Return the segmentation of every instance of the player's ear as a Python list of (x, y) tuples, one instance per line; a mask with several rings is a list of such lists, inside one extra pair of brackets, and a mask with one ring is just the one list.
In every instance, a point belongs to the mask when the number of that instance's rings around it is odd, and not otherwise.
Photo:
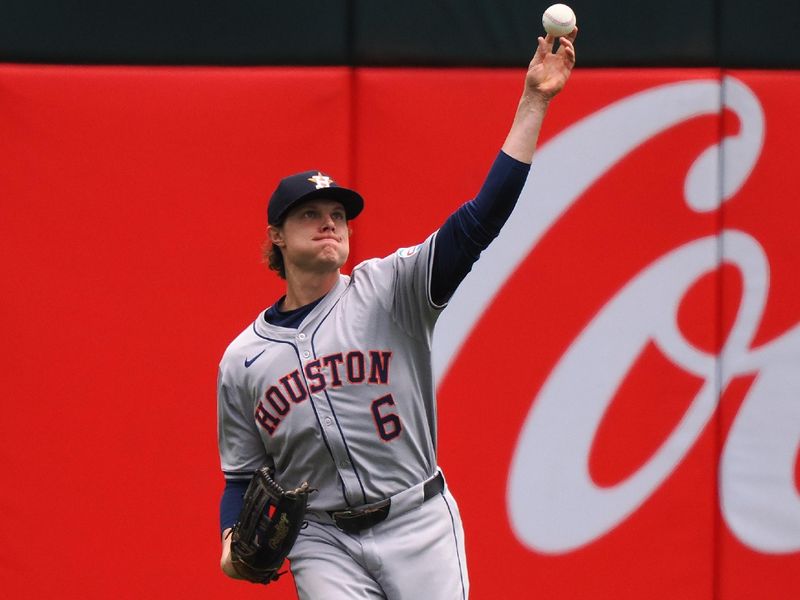
[(268, 231), (267, 231), (269, 239), (272, 243), (282, 248), (285, 244), (281, 228), (273, 225), (268, 225)]

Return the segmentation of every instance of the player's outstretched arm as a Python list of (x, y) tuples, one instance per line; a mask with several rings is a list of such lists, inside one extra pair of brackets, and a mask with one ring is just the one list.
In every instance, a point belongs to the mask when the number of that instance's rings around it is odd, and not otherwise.
[(545, 37), (539, 37), (537, 50), (529, 66), (526, 74), (524, 91), (520, 100), (515, 117), (502, 149), (508, 155), (522, 162), (530, 164), (536, 147), (542, 122), (550, 100), (563, 89), (575, 64), (576, 58), (574, 42), (578, 32), (577, 26), (569, 35), (559, 38), (560, 46), (557, 52), (553, 53), (554, 37), (549, 34)]

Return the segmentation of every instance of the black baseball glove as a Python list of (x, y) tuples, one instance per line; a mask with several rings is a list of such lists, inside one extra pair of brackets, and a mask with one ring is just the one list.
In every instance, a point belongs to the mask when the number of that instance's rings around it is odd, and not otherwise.
[(237, 522), (233, 529), (231, 543), (231, 555), (232, 565), (240, 577), (255, 583), (268, 584), (282, 575), (279, 571), (304, 525), (304, 519), (309, 493), (313, 491), (306, 483), (293, 491), (285, 491), (272, 479), (273, 471), (265, 465), (255, 473), (244, 495), (244, 503)]

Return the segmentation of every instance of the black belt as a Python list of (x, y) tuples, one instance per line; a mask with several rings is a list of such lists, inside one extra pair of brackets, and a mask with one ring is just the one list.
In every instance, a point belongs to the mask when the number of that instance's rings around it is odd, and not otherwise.
[[(386, 499), (359, 510), (329, 511), (337, 527), (344, 532), (354, 534), (376, 525), (386, 519), (389, 513), (391, 505), (391, 499)], [(444, 480), (440, 471), (436, 476), (425, 483), (423, 487), (423, 503), (439, 494), (444, 490)]]

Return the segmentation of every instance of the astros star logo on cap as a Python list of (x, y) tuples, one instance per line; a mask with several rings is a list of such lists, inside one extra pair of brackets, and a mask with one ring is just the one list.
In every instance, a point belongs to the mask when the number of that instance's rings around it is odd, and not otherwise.
[(328, 176), (324, 175), (319, 171), (318, 174), (307, 179), (316, 184), (316, 189), (329, 188), (333, 180)]

